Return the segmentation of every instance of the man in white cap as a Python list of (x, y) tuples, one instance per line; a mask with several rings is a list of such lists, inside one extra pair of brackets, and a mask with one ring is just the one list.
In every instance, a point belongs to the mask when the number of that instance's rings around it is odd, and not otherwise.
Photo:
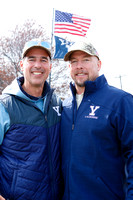
[(19, 63), (24, 76), (14, 80), (12, 84), (5, 89), (0, 97), (0, 195), (0, 199), (25, 200), (57, 200), (61, 198), (61, 191), (60, 162), (59, 139), (59, 134), (61, 113), (61, 101), (55, 96), (54, 91), (50, 87), (46, 80), (51, 70), (51, 55), (49, 42), (37, 40), (33, 40), (26, 43), (22, 55), (22, 61)]
[(99, 55), (93, 45), (85, 41), (81, 42), (77, 42), (72, 46), (70, 48), (64, 59), (65, 61), (69, 61), (70, 72), (71, 76), (74, 81), (74, 84), (70, 84), (72, 96), (63, 102), (63, 107), (61, 125), (61, 140), (62, 162), (62, 169), (65, 187), (65, 190), (63, 200), (129, 200), (133, 199), (133, 100), (132, 95), (109, 85), (104, 75), (99, 76), (99, 72), (101, 68), (101, 63)]

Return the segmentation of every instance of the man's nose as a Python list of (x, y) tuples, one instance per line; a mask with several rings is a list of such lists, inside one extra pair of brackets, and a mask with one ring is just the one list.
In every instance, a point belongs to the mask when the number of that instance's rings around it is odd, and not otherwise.
[(83, 62), (81, 61), (77, 61), (77, 66), (75, 67), (79, 68), (83, 68)]
[(40, 68), (42, 66), (40, 61), (36, 61), (34, 65), (36, 68)]

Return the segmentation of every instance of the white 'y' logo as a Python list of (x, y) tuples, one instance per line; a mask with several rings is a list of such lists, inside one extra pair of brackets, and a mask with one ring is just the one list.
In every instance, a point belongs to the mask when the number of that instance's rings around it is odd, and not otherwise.
[(91, 113), (89, 113), (89, 116), (95, 116), (95, 114), (96, 110), (100, 108), (100, 106), (90, 106), (91, 110)]
[(58, 117), (59, 116), (61, 116), (61, 114), (59, 112), (59, 106), (56, 106), (52, 108), (57, 112)]

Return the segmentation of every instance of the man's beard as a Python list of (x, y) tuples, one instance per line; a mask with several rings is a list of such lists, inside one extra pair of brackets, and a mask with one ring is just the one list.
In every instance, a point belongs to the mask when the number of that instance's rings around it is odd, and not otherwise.
[(75, 84), (79, 87), (85, 87), (85, 82), (81, 83), (77, 81), (75, 81)]
[(73, 80), (74, 80), (76, 85), (79, 87), (85, 87), (85, 82), (89, 80), (89, 77), (86, 78), (86, 80), (81, 80), (83, 79), (79, 80), (81, 79), (78, 80), (77, 76), (76, 78), (77, 74), (82, 74), (87, 75), (87, 72), (84, 70), (77, 70), (74, 75)]

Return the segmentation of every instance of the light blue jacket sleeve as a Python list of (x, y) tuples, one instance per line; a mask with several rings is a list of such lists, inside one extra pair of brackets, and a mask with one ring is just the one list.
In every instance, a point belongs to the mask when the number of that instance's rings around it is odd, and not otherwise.
[(0, 102), (0, 144), (1, 146), (4, 136), (5, 132), (6, 133), (10, 126), (10, 120), (8, 112), (7, 112), (4, 107)]

